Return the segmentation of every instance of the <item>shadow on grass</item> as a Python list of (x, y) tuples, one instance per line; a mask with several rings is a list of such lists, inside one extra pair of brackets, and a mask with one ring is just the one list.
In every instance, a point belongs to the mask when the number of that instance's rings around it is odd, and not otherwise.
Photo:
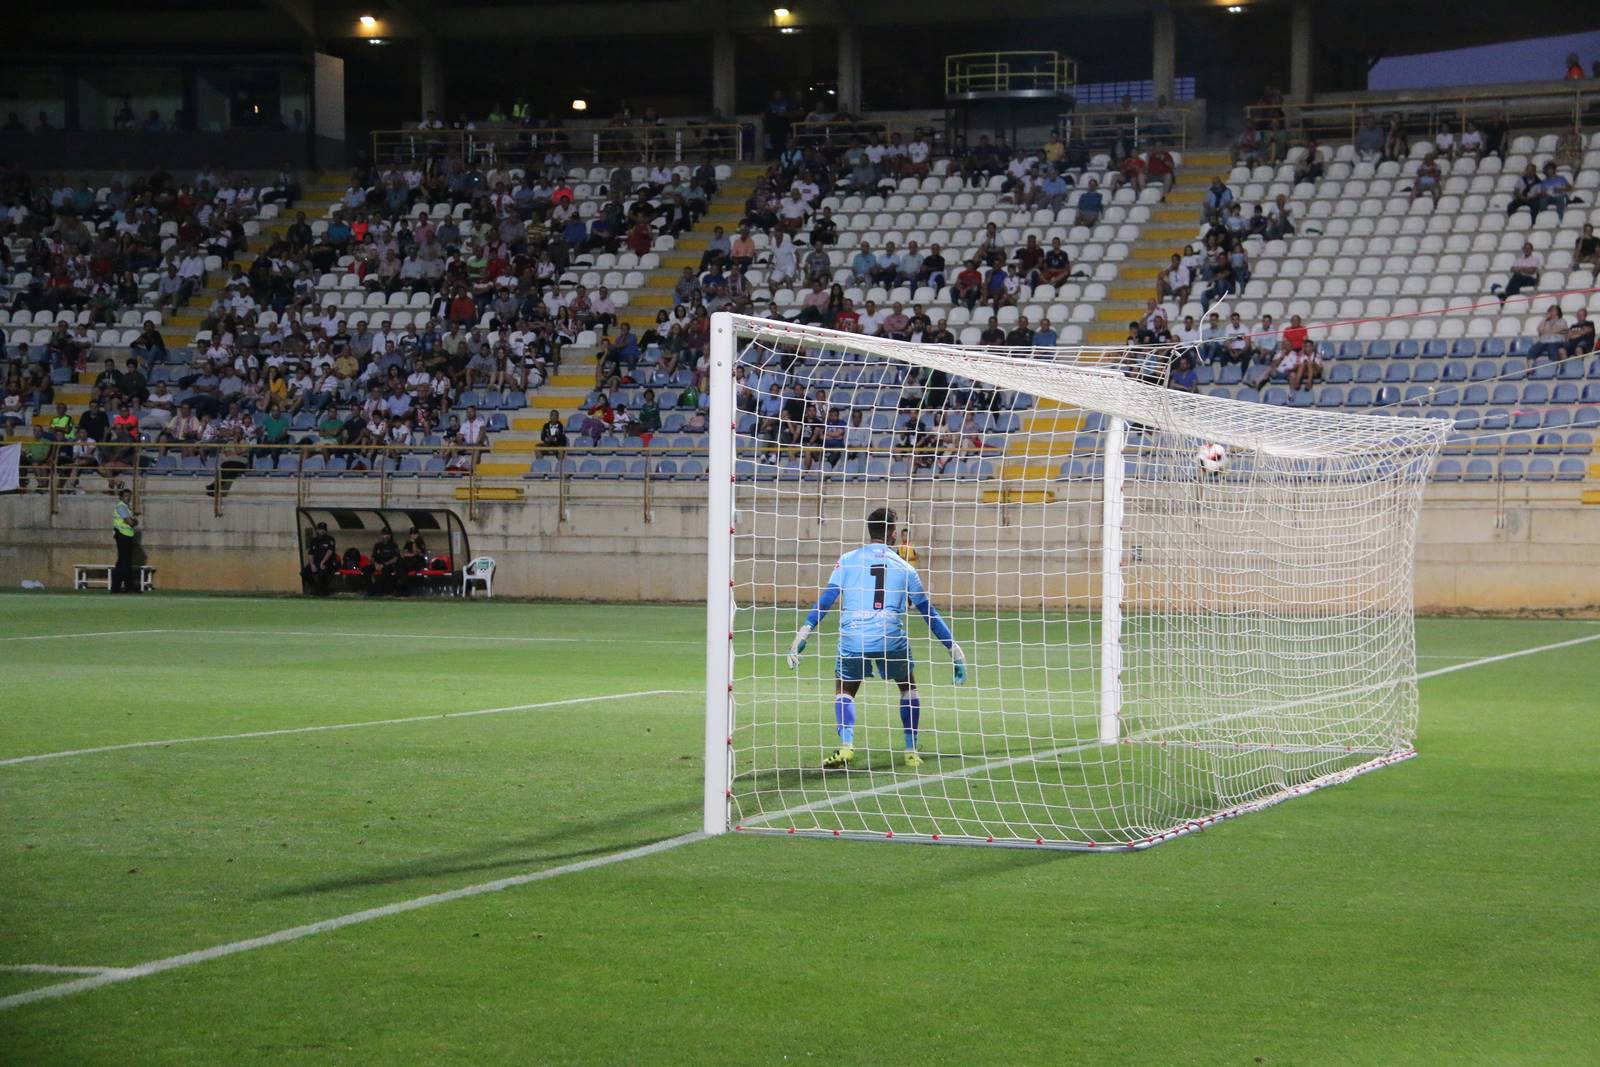
[(662, 817), (684, 815), (699, 811), (702, 803), (697, 797), (635, 809), (606, 818), (568, 824), (561, 828), (439, 856), (431, 856), (368, 871), (286, 887), (258, 895), (257, 900), (274, 900), (404, 883), (410, 881), (465, 873), (488, 872), (514, 868), (525, 870), (640, 847), (677, 836), (677, 831), (582, 848), (562, 848), (581, 840)]

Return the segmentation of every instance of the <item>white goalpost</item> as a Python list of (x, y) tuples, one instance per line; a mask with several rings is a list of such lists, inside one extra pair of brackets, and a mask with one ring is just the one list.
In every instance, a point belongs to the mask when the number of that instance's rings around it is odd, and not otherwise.
[[(1415, 526), (1428, 471), (1449, 430), (1444, 421), (1275, 407), (1172, 391), (1163, 384), (1170, 351), (990, 349), (924, 345), (717, 313), (711, 334), (704, 830), (1100, 850), (1139, 849), (1412, 756), (1417, 717), (1411, 587)], [(915, 549), (902, 549), (965, 658), (967, 682), (955, 685), (947, 645), (914, 609), (903, 616), (911, 673), (905, 688), (870, 675), (836, 711), (836, 669), (860, 672), (859, 648), (839, 661), (839, 628), (849, 595), (826, 612), (791, 670), (790, 648), (843, 555), (868, 545), (890, 511)]]

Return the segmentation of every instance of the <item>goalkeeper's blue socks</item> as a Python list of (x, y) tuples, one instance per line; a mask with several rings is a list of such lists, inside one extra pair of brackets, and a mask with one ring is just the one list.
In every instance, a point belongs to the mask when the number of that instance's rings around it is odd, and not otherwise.
[(920, 699), (915, 689), (902, 693), (899, 709), (904, 732), (905, 746), (908, 751), (916, 749), (918, 732), (920, 725)]
[(835, 712), (838, 735), (842, 745), (848, 747), (853, 745), (854, 724), (856, 720), (855, 704), (853, 696), (841, 694), (836, 696), (835, 705)]

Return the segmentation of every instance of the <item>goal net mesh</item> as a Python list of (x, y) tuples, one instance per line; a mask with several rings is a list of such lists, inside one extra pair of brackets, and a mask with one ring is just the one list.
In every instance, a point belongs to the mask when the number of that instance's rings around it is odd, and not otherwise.
[[(1170, 352), (1008, 350), (931, 346), (733, 317), (733, 412), (713, 412), (712, 448), (731, 452), (729, 768), (728, 827), (744, 830), (1098, 848), (1141, 847), (1411, 755), (1417, 717), (1411, 588), (1414, 531), (1426, 475), (1448, 428), (1434, 420), (1325, 413), (1189, 395), (1159, 384)], [(839, 744), (833, 704), (840, 604), (818, 628), (795, 671), (785, 662), (790, 643), (842, 555), (867, 543), (866, 515), (893, 508), (931, 601), (948, 622), (970, 669), (966, 685), (953, 685), (950, 655), (913, 610), (905, 620), (921, 708), (917, 766), (908, 766), (898, 687), (873, 677), (860, 685), (852, 762), (834, 770), (821, 764)], [(1199, 452), (1216, 443), (1226, 454), (1208, 470)]]

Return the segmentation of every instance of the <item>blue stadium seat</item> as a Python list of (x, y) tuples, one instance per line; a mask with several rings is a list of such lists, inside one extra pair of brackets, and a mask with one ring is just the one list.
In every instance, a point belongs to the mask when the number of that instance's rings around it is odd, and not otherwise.
[(1565, 446), (1564, 450), (1566, 454), (1589, 455), (1594, 451), (1594, 435), (1588, 430), (1573, 429), (1567, 433)]
[(1462, 476), (1462, 468), (1460, 462), (1454, 459), (1445, 458), (1438, 462), (1433, 473), (1433, 479), (1437, 481), (1450, 482), (1459, 481)]
[(1217, 378), (1218, 384), (1230, 386), (1242, 384), (1242, 371), (1238, 365), (1230, 363), (1222, 367)]
[(1372, 402), (1372, 390), (1364, 385), (1351, 386), (1346, 395), (1345, 402), (1346, 406), (1353, 407), (1370, 406)]
[(1473, 482), (1483, 482), (1491, 480), (1494, 475), (1494, 468), (1490, 461), (1482, 459), (1475, 459), (1468, 462), (1464, 471), (1463, 480)]
[(1320, 408), (1337, 408), (1345, 405), (1345, 391), (1340, 385), (1325, 385), (1316, 391), (1315, 405)]
[(1411, 365), (1407, 363), (1391, 363), (1383, 368), (1383, 382), (1390, 384), (1399, 384), (1408, 383), (1411, 378)]
[(1471, 357), (1477, 355), (1478, 347), (1476, 340), (1462, 338), (1451, 342), (1450, 354), (1455, 357)]
[(1385, 385), (1376, 391), (1374, 403), (1379, 407), (1389, 407), (1400, 402), (1402, 395), (1398, 387)]
[[(624, 477), (630, 480), (642, 480), (646, 476), (648, 460), (642, 458), (629, 461), (626, 466)], [(611, 462), (622, 462), (619, 460)], [(610, 464), (607, 466), (609, 472)]]
[(1514, 406), (1520, 402), (1520, 389), (1516, 384), (1504, 382), (1495, 385), (1491, 394), (1490, 403), (1499, 406)]
[(1393, 353), (1393, 348), (1392, 343), (1386, 340), (1373, 340), (1368, 346), (1367, 353), (1369, 357), (1376, 358), (1389, 358)]
[(1509, 427), (1510, 420), (1508, 412), (1502, 408), (1492, 408), (1483, 414), (1480, 424), (1480, 428), (1486, 431), (1504, 430)]
[(1447, 341), (1440, 339), (1432, 339), (1423, 343), (1421, 355), (1426, 358), (1443, 358), (1449, 353), (1449, 345)]
[(1555, 461), (1545, 458), (1535, 458), (1528, 463), (1525, 476), (1527, 481), (1549, 481), (1554, 480), (1556, 468)]
[(1556, 384), (1551, 391), (1551, 403), (1560, 405), (1573, 406), (1579, 403), (1581, 394), (1580, 388), (1576, 383), (1564, 381)]
[(1479, 384), (1467, 385), (1462, 392), (1460, 403), (1465, 406), (1482, 406), (1489, 403), (1489, 394), (1486, 386)]
[(1414, 340), (1403, 340), (1396, 343), (1394, 352), (1395, 358), (1415, 358), (1421, 354), (1421, 346), (1419, 342)]
[(1572, 417), (1571, 412), (1563, 408), (1550, 408), (1545, 411), (1542, 418), (1542, 425), (1546, 428), (1564, 428), (1571, 424)]
[(1513, 458), (1500, 459), (1498, 467), (1498, 478), (1503, 481), (1521, 481), (1524, 476), (1524, 460)]
[(1532, 435), (1524, 432), (1514, 432), (1505, 437), (1501, 446), (1501, 452), (1506, 455), (1524, 455), (1532, 451)]
[(1469, 377), (1474, 381), (1487, 381), (1498, 377), (1500, 373), (1500, 364), (1494, 360), (1479, 360), (1472, 364)]
[(1263, 402), (1272, 405), (1286, 405), (1290, 399), (1287, 388), (1280, 386), (1269, 386), (1263, 392), (1262, 396)]
[(433, 455), (425, 458), (422, 464), (422, 469), (423, 473), (432, 474), (442, 474), (446, 472), (447, 464), (443, 457), (437, 455)]
[(1527, 356), (1531, 350), (1533, 342), (1530, 338), (1524, 337), (1518, 337), (1511, 340), (1507, 347), (1507, 351), (1510, 355), (1517, 356)]
[(1429, 387), (1420, 385), (1407, 386), (1404, 392), (1404, 403), (1409, 406), (1421, 405), (1427, 403), (1430, 393)]
[[(604, 467), (600, 460), (593, 458), (586, 458), (580, 462), (576, 471), (579, 476), (588, 477), (596, 477), (604, 474)], [(740, 461), (742, 465), (749, 461)]]
[(1363, 362), (1356, 367), (1354, 380), (1359, 383), (1366, 384), (1377, 384), (1382, 381), (1384, 369), (1381, 365), (1373, 362)]
[(1586, 465), (1583, 460), (1570, 458), (1561, 459), (1557, 468), (1556, 479), (1563, 481), (1583, 481), (1586, 476)]
[(251, 469), (255, 471), (272, 471), (276, 469), (275, 464), (275, 456), (269, 453), (255, 455), (252, 460)]
[(1578, 381), (1584, 379), (1586, 375), (1586, 371), (1582, 361), (1578, 359), (1569, 359), (1557, 365), (1557, 377), (1563, 381)]
[(1590, 382), (1583, 387), (1581, 395), (1581, 401), (1586, 404), (1600, 404), (1600, 382)]
[(1364, 353), (1363, 351), (1364, 347), (1362, 342), (1354, 340), (1348, 340), (1340, 343), (1340, 359), (1360, 359)]
[(1352, 366), (1345, 363), (1337, 363), (1328, 368), (1326, 379), (1327, 384), (1340, 385), (1349, 384), (1353, 379), (1354, 375)]
[(1430, 403), (1436, 407), (1449, 407), (1453, 408), (1464, 401), (1462, 397), (1460, 387), (1455, 385), (1440, 385), (1434, 387)]
[(620, 479), (628, 474), (628, 461), (621, 458), (608, 459), (604, 464), (602, 472), (605, 477)]
[(1444, 365), (1440, 373), (1441, 380), (1449, 382), (1458, 382), (1468, 380), (1468, 366), (1465, 362), (1451, 361)]
[(1523, 385), (1520, 396), (1520, 403), (1524, 405), (1543, 405), (1549, 403), (1550, 397), (1550, 391), (1548, 386), (1541, 382), (1529, 382)]
[(1292, 391), (1289, 400), (1289, 406), (1295, 408), (1308, 408), (1313, 406), (1314, 402), (1314, 398), (1313, 394), (1310, 390), (1301, 389)]
[(1440, 377), (1440, 367), (1437, 363), (1419, 362), (1411, 368), (1411, 381), (1421, 383), (1430, 383), (1438, 381)]
[(1206, 395), (1224, 399), (1233, 399), (1235, 394), (1232, 388), (1225, 386), (1213, 386), (1206, 390)]
[(1535, 380), (1548, 381), (1556, 379), (1558, 373), (1555, 364), (1548, 362), (1540, 362), (1533, 364), (1528, 373), (1528, 377)]
[(1499, 338), (1486, 338), (1480, 347), (1480, 354), (1489, 357), (1498, 357), (1504, 355), (1506, 351), (1505, 342)]
[(1565, 442), (1565, 435), (1558, 431), (1547, 430), (1538, 434), (1533, 449), (1534, 453), (1545, 454), (1559, 454), (1564, 450)]
[(1456, 427), (1461, 430), (1470, 430), (1478, 428), (1480, 417), (1480, 412), (1467, 408), (1458, 408), (1455, 414)]
[(486, 422), (486, 429), (490, 432), (495, 433), (508, 431), (510, 424), (506, 415), (498, 412), (489, 416)]

